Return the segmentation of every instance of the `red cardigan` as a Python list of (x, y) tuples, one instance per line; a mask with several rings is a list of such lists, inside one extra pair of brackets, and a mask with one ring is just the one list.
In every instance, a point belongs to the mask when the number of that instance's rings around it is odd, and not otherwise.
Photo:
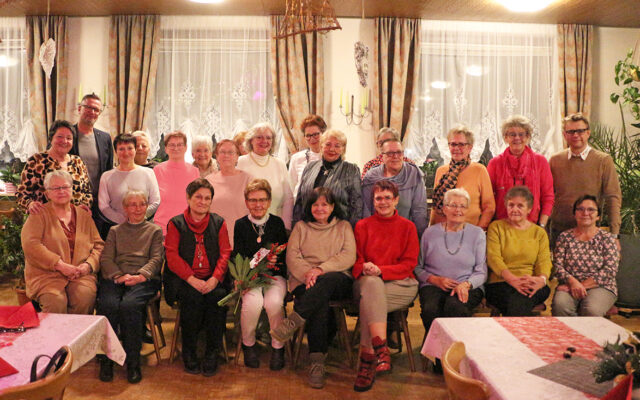
[(354, 231), (357, 249), (357, 259), (352, 270), (353, 275), (357, 280), (362, 274), (364, 262), (371, 262), (377, 265), (382, 272), (381, 276), (384, 281), (399, 280), (414, 276), (413, 271), (418, 262), (419, 248), (419, 242), (416, 227), (411, 221), (398, 215), (397, 210), (392, 217), (387, 218), (381, 217), (377, 214), (361, 220), (357, 223)]

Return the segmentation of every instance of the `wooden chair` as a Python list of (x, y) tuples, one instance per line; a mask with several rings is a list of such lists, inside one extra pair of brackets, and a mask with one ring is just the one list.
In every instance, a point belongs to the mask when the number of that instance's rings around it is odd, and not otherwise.
[(442, 360), (442, 364), (445, 381), (450, 400), (488, 400), (490, 395), (489, 390), (485, 383), (478, 380), (466, 377), (460, 373), (460, 362), (466, 355), (464, 343), (460, 342), (454, 342), (447, 350)]
[(0, 397), (4, 400), (35, 400), (50, 399), (57, 400), (62, 399), (71, 373), (71, 369), (73, 362), (73, 356), (69, 347), (65, 346), (67, 351), (67, 355), (61, 367), (54, 373), (38, 381), (7, 389), (3, 393)]
[[(156, 295), (148, 301), (146, 307), (147, 315), (147, 319), (152, 335), (153, 343), (158, 365), (161, 363), (161, 358), (160, 349), (165, 347), (166, 343), (164, 334), (161, 323), (162, 322), (159, 310), (161, 297), (161, 293), (159, 290)], [(159, 343), (158, 337), (159, 335), (162, 346)]]

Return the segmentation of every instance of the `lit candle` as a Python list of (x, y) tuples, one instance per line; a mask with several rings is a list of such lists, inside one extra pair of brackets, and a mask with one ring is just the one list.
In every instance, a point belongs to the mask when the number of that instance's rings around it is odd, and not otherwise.
[(343, 104), (343, 90), (341, 87), (340, 92), (340, 101), (339, 99), (340, 104), (340, 108), (342, 108)]
[(349, 114), (350, 102), (350, 98), (347, 90), (345, 101), (346, 99), (345, 112), (347, 114)]
[(363, 114), (364, 114), (365, 104), (366, 99), (364, 95), (363, 94), (364, 90), (360, 90), (361, 94), (360, 99), (360, 113)]

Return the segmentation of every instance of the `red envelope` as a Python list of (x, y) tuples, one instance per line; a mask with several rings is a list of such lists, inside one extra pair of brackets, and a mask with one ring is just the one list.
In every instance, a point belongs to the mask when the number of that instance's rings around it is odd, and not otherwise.
[(601, 400), (632, 400), (633, 380), (633, 376), (634, 375), (630, 374), (603, 397), (602, 396)]
[(39, 326), (39, 319), (31, 301), (22, 306), (0, 306), (0, 327), (7, 328), (18, 328), (21, 326), (28, 328)]
[(0, 377), (2, 377), (14, 374), (18, 372), (18, 370), (16, 369), (11, 365), (3, 359), (0, 356)]

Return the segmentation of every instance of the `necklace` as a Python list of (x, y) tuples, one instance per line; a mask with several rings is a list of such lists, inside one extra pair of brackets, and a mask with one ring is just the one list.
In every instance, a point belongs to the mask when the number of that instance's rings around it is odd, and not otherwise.
[(447, 243), (447, 225), (445, 221), (444, 228), (444, 241), (445, 247), (447, 251), (450, 255), (456, 255), (459, 251), (461, 248), (463, 242), (464, 236), (464, 225), (462, 229), (462, 234), (457, 248), (453, 252), (449, 250), (449, 247)]
[[(254, 231), (258, 236), (258, 237), (256, 240), (257, 243), (261, 243), (262, 239), (261, 238), (264, 234), (265, 230), (265, 226), (266, 224), (257, 225), (251, 222), (251, 225)], [(256, 225), (258, 228), (256, 231)]]
[(254, 159), (253, 152), (250, 152), (249, 154), (250, 158), (254, 161), (254, 163), (260, 167), (264, 168), (265, 167), (269, 164), (270, 158), (271, 158), (270, 155), (267, 155), (267, 159), (266, 163), (262, 164), (261, 165), (255, 157)]

